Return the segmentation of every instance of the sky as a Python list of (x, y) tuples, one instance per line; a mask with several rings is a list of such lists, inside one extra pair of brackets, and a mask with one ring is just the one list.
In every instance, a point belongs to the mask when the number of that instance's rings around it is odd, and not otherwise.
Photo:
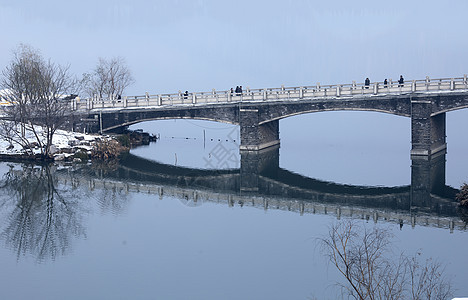
[(71, 73), (77, 75), (92, 71), (100, 58), (123, 57), (136, 80), (128, 89), (126, 95), (174, 93), (180, 90), (193, 92), (217, 90), (226, 90), (237, 85), (253, 88), (292, 86), (362, 82), (367, 76), (372, 81), (381, 81), (385, 78), (397, 79), (401, 73), (407, 80), (413, 79), (459, 77), (468, 72), (468, 39), (466, 35), (466, 16), (468, 0), (432, 1), (359, 1), (331, 0), (327, 1), (257, 0), (222, 1), (218, 0), (185, 0), (157, 1), (134, 0), (72, 1), (0, 0), (0, 22), (2, 37), (0, 48), (0, 69), (4, 69), (12, 59), (12, 53), (20, 43), (27, 44), (39, 50), (43, 57), (61, 65), (69, 65)]

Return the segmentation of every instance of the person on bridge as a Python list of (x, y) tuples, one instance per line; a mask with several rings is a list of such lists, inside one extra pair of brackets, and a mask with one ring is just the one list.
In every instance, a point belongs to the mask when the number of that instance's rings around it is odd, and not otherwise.
[(403, 87), (404, 81), (404, 79), (402, 75), (400, 75), (400, 78), (398, 82), (399, 83), (399, 87)]
[(242, 86), (236, 86), (236, 87), (235, 91), (237, 96), (240, 96), (242, 93)]
[(368, 89), (370, 84), (370, 80), (371, 79), (367, 78), (365, 80), (365, 88)]
[(388, 82), (386, 78), (383, 83), (384, 83), (384, 88), (388, 88), (387, 87)]

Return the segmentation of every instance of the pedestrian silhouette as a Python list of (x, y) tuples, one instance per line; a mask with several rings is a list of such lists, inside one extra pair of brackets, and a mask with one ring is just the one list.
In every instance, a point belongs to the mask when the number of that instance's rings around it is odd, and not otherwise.
[(398, 82), (399, 83), (399, 87), (403, 87), (404, 81), (404, 79), (402, 75), (401, 74)]
[(368, 89), (370, 84), (370, 80), (371, 79), (367, 78), (365, 80), (365, 88)]
[(384, 88), (387, 88), (387, 85), (388, 83), (386, 78), (383, 83), (384, 83)]
[(236, 86), (236, 87), (235, 91), (237, 96), (240, 96), (242, 93), (242, 86)]

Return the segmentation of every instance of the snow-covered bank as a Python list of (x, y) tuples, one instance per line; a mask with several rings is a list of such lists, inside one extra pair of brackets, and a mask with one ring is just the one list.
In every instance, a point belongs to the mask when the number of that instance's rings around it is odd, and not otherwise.
[[(94, 145), (99, 141), (113, 139), (109, 136), (103, 135), (86, 134), (61, 130), (57, 130), (53, 137), (53, 142), (50, 151), (53, 159), (58, 161), (61, 160), (72, 160), (76, 152), (83, 152), (90, 155)], [(0, 158), (23, 159), (32, 158), (22, 146), (16, 143), (11, 143), (5, 139), (0, 139)], [(35, 154), (40, 154), (41, 150), (37, 147), (33, 150)], [(36, 139), (32, 136), (27, 139), (32, 143), (34, 143)]]

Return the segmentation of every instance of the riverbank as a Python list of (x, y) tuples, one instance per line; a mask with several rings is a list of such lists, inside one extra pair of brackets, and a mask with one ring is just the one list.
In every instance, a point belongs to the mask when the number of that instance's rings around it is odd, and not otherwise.
[[(51, 160), (57, 161), (70, 160), (82, 160), (86, 154), (91, 155), (94, 147), (103, 141), (113, 140), (114, 137), (107, 135), (98, 135), (73, 132), (61, 130), (57, 130), (53, 137), (52, 145), (50, 150), (51, 156)], [(33, 154), (29, 153), (20, 145), (16, 143), (11, 143), (3, 139), (0, 142), (0, 159), (7, 160), (37, 160), (41, 159), (41, 151), (38, 145), (33, 149)], [(35, 139), (29, 138), (30, 142), (34, 144)]]
[[(93, 159), (104, 160), (116, 158), (122, 153), (128, 152), (131, 147), (148, 144), (152, 142), (156, 141), (157, 137), (149, 134), (140, 130), (133, 131), (129, 130), (123, 134), (117, 135), (87, 134), (62, 130), (57, 130), (53, 137), (53, 141), (50, 151), (51, 157), (47, 160), (56, 161), (68, 161), (81, 162)], [(31, 144), (36, 145), (32, 154), (17, 143), (11, 143), (4, 139), (0, 139), (0, 160), (15, 161), (35, 161), (42, 160), (41, 151), (34, 136), (30, 135), (29, 140)]]

